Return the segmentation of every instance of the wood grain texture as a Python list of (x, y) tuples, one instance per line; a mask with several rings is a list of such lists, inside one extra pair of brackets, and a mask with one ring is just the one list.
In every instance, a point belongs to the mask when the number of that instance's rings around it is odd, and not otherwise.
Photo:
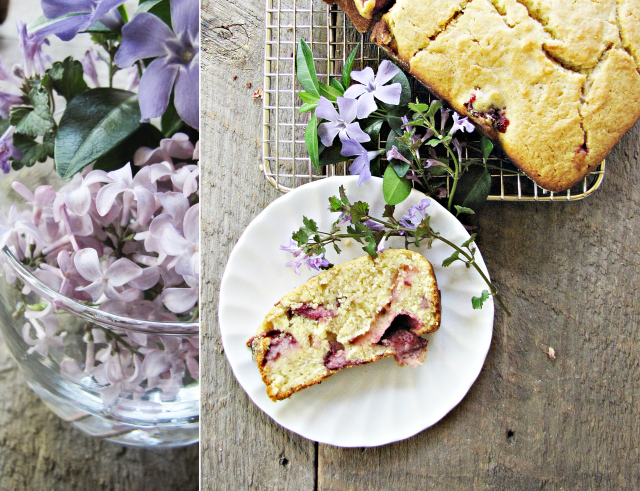
[[(20, 373), (4, 342), (0, 336), (0, 440), (0, 490), (16, 491), (49, 490), (117, 490), (121, 491), (150, 489), (157, 490), (198, 490), (198, 474), (199, 454), (197, 445), (175, 450), (155, 451), (133, 449), (88, 437), (61, 420), (50, 411), (31, 390)], [(40, 14), (40, 0), (12, 0), (8, 19), (0, 28), (0, 51), (3, 63), (9, 66), (22, 61), (15, 26), (18, 18), (30, 22)], [(6, 194), (10, 181), (26, 174), (50, 173), (51, 169), (47, 163), (0, 177), (0, 189), (5, 190), (0, 197), (0, 208), (6, 212), (15, 196)], [(73, 42), (64, 43), (54, 38), (50, 47), (44, 49), (56, 59), (62, 53), (82, 58), (87, 48), (87, 39), (79, 35)], [(129, 6), (138, 3), (129, 1)]]
[[(527, 490), (640, 489), (639, 455), (640, 347), (640, 302), (635, 291), (640, 282), (640, 127), (633, 127), (608, 158), (606, 177), (600, 190), (586, 200), (573, 203), (488, 203), (481, 214), (479, 245), (489, 269), (513, 314), (509, 319), (496, 310), (493, 342), (483, 372), (465, 399), (437, 425), (405, 441), (372, 449), (342, 449), (319, 444), (315, 459), (313, 444), (275, 425), (253, 405), (233, 378), (220, 346), (216, 315), (217, 289), (228, 254), (251, 218), (278, 196), (258, 170), (261, 158), (261, 106), (251, 101), (251, 92), (262, 84), (264, 9), (262, 0), (203, 1), (204, 90), (203, 245), (203, 295), (204, 301), (202, 474), (203, 489), (390, 490)], [(555, 361), (546, 355), (549, 345), (557, 352)]]
[(267, 182), (259, 169), (262, 157), (262, 100), (253, 100), (252, 93), (262, 85), (264, 46), (264, 2), (260, 0), (244, 0), (229, 2), (204, 0), (202, 6), (202, 42), (203, 74), (202, 78), (203, 150), (201, 190), (202, 214), (201, 222), (202, 262), (201, 306), (203, 326), (201, 360), (202, 406), (201, 455), (203, 489), (236, 491), (241, 489), (302, 491), (314, 489), (316, 448), (315, 444), (282, 429), (253, 405), (236, 381), (222, 350), (217, 321), (218, 290), (227, 258), (245, 227), (266, 205), (279, 195)]

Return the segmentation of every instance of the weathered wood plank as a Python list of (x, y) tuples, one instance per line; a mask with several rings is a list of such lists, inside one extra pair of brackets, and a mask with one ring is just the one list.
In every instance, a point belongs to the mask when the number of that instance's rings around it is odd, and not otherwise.
[[(0, 458), (0, 489), (16, 491), (29, 490), (134, 490), (143, 489), (166, 490), (198, 490), (198, 448), (196, 444), (187, 448), (165, 451), (136, 450), (88, 437), (51, 413), (26, 384), (0, 336)], [(3, 63), (9, 66), (22, 61), (14, 22), (19, 18), (29, 22), (39, 16), (40, 0), (12, 0), (8, 19), (0, 29), (0, 51)], [(82, 57), (87, 49), (87, 38), (79, 35), (72, 43), (64, 43), (54, 38), (51, 47), (44, 49), (56, 59), (60, 53)], [(35, 167), (0, 177), (0, 188), (6, 192), (12, 179), (20, 180), (20, 175), (51, 172), (50, 164), (39, 164)], [(7, 212), (10, 196), (3, 194), (0, 198), (3, 210)]]
[(279, 195), (267, 184), (259, 168), (262, 157), (262, 100), (253, 101), (252, 92), (262, 86), (264, 46), (264, 4), (262, 0), (242, 0), (227, 2), (204, 0), (202, 17), (203, 73), (202, 83), (203, 143), (201, 198), (202, 206), (202, 318), (203, 332), (201, 358), (202, 384), (201, 476), (203, 489), (228, 490), (250, 489), (303, 491), (313, 489), (315, 484), (315, 444), (278, 427), (252, 403), (235, 380), (221, 348), (217, 320), (218, 289), (227, 258), (245, 227), (266, 205)]
[[(638, 455), (640, 375), (639, 348), (640, 303), (636, 290), (640, 280), (640, 226), (639, 145), (640, 126), (636, 126), (609, 155), (606, 178), (599, 193), (581, 202), (528, 204), (489, 203), (481, 216), (479, 244), (494, 280), (499, 283), (513, 314), (509, 319), (497, 311), (494, 329), (494, 339), (486, 364), (476, 384), (462, 403), (439, 424), (406, 441), (380, 448), (344, 450), (321, 445), (319, 452), (319, 490), (395, 489), (399, 482), (406, 490), (533, 489), (639, 489)], [(545, 352), (550, 345), (557, 351), (554, 361)]]

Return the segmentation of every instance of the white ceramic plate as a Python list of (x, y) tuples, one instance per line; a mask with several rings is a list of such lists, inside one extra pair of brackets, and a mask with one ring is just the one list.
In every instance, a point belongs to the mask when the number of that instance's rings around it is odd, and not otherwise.
[[(338, 194), (339, 185), (344, 185), (351, 201), (362, 200), (369, 202), (374, 216), (381, 216), (384, 207), (381, 179), (374, 178), (357, 187), (357, 176), (329, 178), (301, 186), (270, 204), (246, 229), (231, 254), (221, 283), (219, 317), (224, 350), (236, 377), (255, 404), (282, 426), (314, 441), (344, 447), (362, 447), (382, 445), (410, 437), (436, 423), (461, 401), (479, 374), (491, 343), (494, 308), (492, 298), (479, 310), (472, 310), (471, 297), (479, 295), (486, 286), (477, 272), (458, 262), (447, 268), (441, 267), (442, 261), (454, 251), (445, 244), (436, 240), (431, 249), (423, 247), (418, 250), (433, 264), (442, 297), (442, 320), (440, 330), (430, 335), (426, 361), (418, 368), (398, 367), (392, 358), (342, 371), (316, 385), (294, 394), (288, 400), (276, 402), (270, 400), (246, 342), (252, 337), (268, 311), (281, 297), (316, 273), (303, 268), (299, 276), (283, 265), (291, 259), (291, 255), (279, 249), (302, 224), (303, 215), (316, 220), (321, 230), (327, 230), (338, 215), (328, 212), (328, 197)], [(432, 228), (459, 245), (470, 236), (461, 224), (439, 204), (432, 200), (428, 211), (432, 218)], [(364, 254), (359, 244), (352, 242), (339, 257), (332, 249), (327, 256), (332, 263), (344, 262)], [(422, 193), (413, 190), (408, 199), (397, 207), (395, 216), (399, 217), (425, 197)], [(482, 257), (477, 251), (477, 261), (488, 276)], [(387, 244), (395, 248), (403, 247), (403, 239)]]

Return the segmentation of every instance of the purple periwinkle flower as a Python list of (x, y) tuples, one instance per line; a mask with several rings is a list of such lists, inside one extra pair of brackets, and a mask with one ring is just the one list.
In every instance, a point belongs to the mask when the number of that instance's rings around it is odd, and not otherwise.
[(452, 116), (453, 120), (453, 124), (449, 132), (449, 135), (452, 135), (459, 131), (470, 133), (474, 131), (475, 127), (471, 122), (469, 122), (467, 117), (461, 119), (458, 113), (454, 112)]
[(408, 164), (412, 164), (411, 163), (405, 156), (400, 153), (395, 145), (393, 145), (391, 149), (386, 153), (387, 160), (391, 161), (393, 159), (402, 161)]
[(353, 175), (359, 175), (358, 186), (359, 186), (365, 181), (371, 178), (370, 162), (378, 155), (378, 151), (368, 151), (357, 141), (353, 139), (347, 139), (342, 142), (341, 156), (357, 156), (349, 168), (350, 173)]
[(0, 138), (0, 166), (5, 174), (9, 173), (11, 169), (10, 159), (20, 159), (24, 157), (21, 151), (14, 147), (13, 142), (13, 134), (15, 130), (15, 126), (10, 126)]
[(388, 104), (397, 105), (400, 101), (402, 87), (400, 83), (394, 83), (388, 86), (384, 85), (392, 79), (400, 70), (387, 60), (383, 60), (379, 66), (377, 73), (374, 78), (373, 68), (367, 67), (360, 71), (353, 71), (350, 76), (361, 84), (354, 84), (345, 91), (344, 97), (358, 100), (357, 109), (357, 115), (358, 119), (363, 119), (367, 117), (377, 109), (377, 105), (374, 98)]
[(123, 0), (42, 0), (41, 3), (44, 14), (47, 19), (60, 19), (54, 22), (45, 24), (35, 30), (34, 35), (40, 38), (55, 35), (65, 42), (73, 39), (81, 31), (86, 30), (99, 20), (107, 27), (117, 32), (122, 23), (121, 17), (114, 9), (126, 2)]
[(399, 223), (404, 227), (410, 229), (416, 229), (418, 225), (422, 222), (426, 216), (426, 210), (430, 203), (430, 198), (424, 198), (418, 205), (414, 205), (409, 208), (408, 213), (400, 218)]
[(45, 74), (48, 57), (42, 51), (42, 45), (50, 43), (45, 37), (36, 35), (32, 33), (28, 33), (26, 23), (18, 19), (17, 24), (18, 38), (23, 57), (23, 71), (26, 78), (31, 78), (37, 75), (41, 76)]
[(195, 0), (171, 0), (170, 5), (173, 30), (155, 15), (144, 12), (137, 15), (123, 27), (122, 43), (115, 58), (116, 64), (122, 68), (127, 68), (137, 61), (148, 58), (156, 58), (147, 67), (140, 81), (139, 100), (143, 120), (161, 116), (165, 111), (169, 103), (171, 92), (175, 81), (175, 107), (180, 117), (189, 125), (198, 129), (199, 123), (199, 2)]
[(370, 136), (361, 129), (359, 123), (353, 122), (356, 117), (357, 103), (355, 100), (342, 97), (337, 97), (338, 112), (329, 100), (322, 96), (321, 97), (314, 114), (320, 119), (324, 119), (328, 121), (319, 125), (318, 130), (318, 136), (320, 136), (322, 144), (326, 147), (330, 147), (338, 134), (341, 141), (352, 139), (361, 143), (370, 141)]

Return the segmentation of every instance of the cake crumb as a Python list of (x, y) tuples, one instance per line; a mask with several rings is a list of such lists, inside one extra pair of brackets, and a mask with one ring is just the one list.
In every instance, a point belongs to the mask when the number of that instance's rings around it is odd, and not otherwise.
[(550, 347), (548, 347), (548, 349), (547, 353), (548, 357), (554, 360), (556, 359), (556, 356), (554, 348)]

